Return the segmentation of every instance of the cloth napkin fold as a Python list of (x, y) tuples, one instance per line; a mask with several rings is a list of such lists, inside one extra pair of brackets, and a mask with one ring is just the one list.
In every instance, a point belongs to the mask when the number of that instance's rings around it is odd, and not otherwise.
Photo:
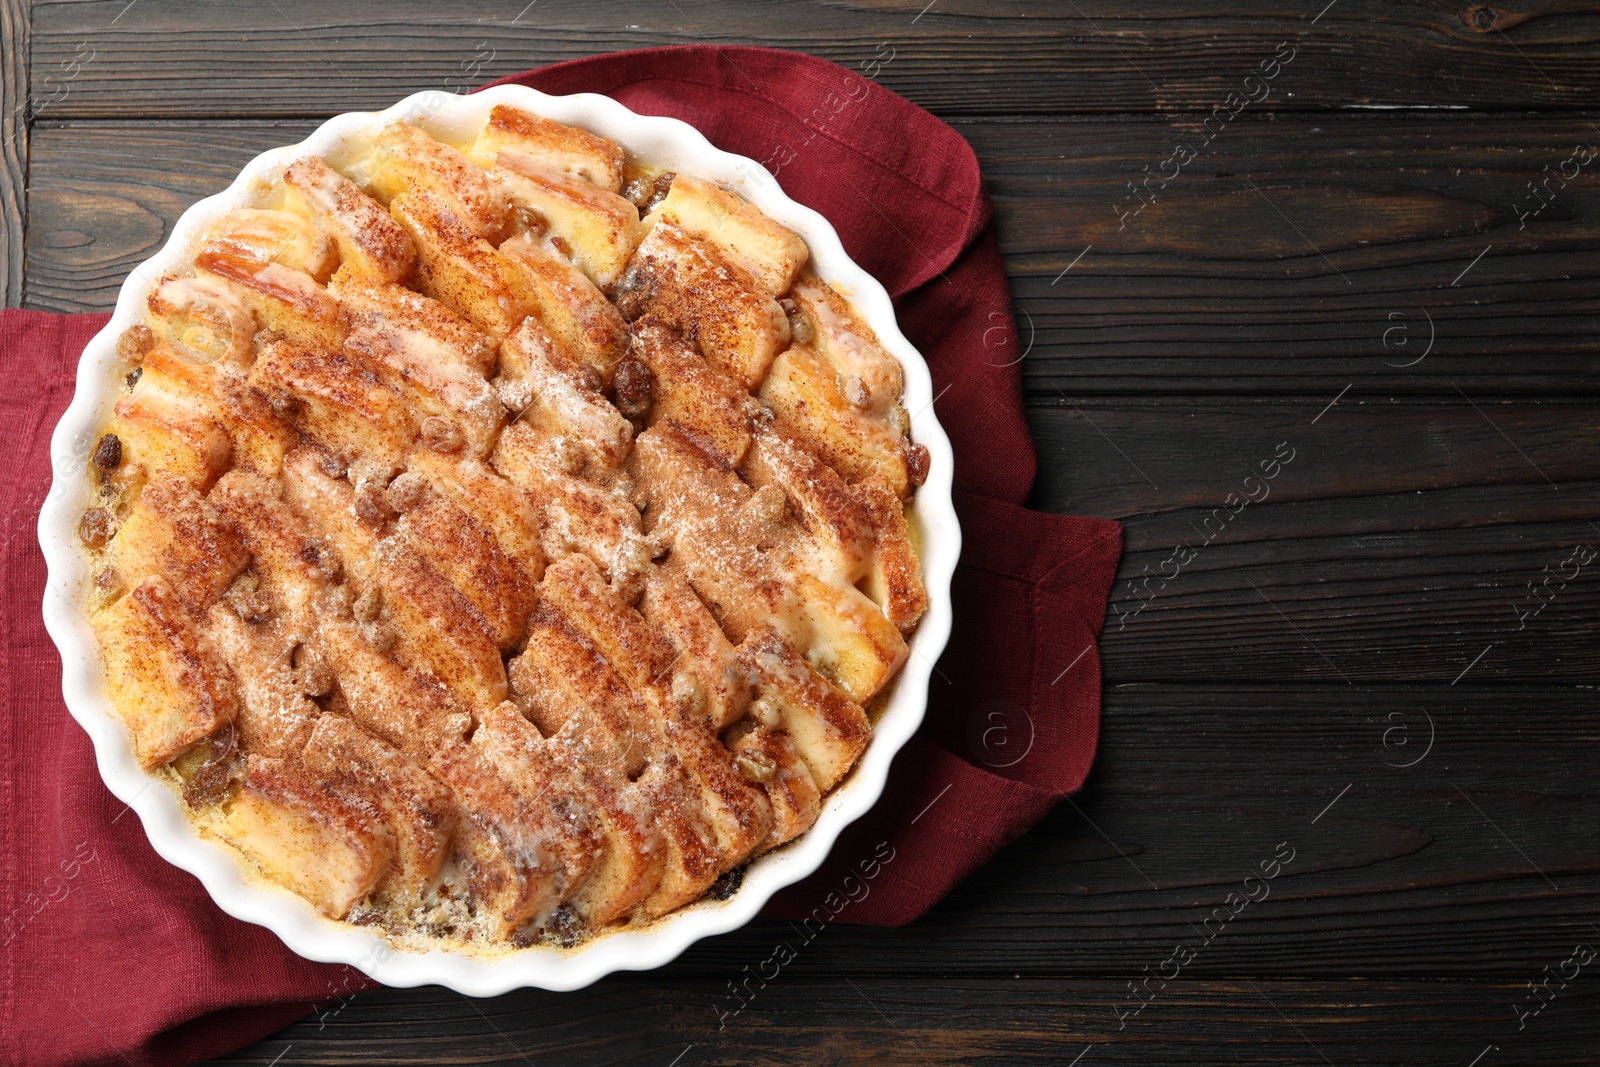
[[(851, 256), (889, 288), (904, 332), (933, 369), (937, 413), (955, 445), (957, 502), (965, 544), (954, 584), (955, 632), (934, 673), (927, 721), (896, 760), (884, 798), (840, 838), (823, 870), (778, 895), (763, 913), (816, 926), (838, 921), (892, 926), (910, 921), (1082, 783), (1094, 756), (1101, 670), (1096, 645), (1121, 544), (1116, 522), (1042, 514), (1024, 508), (1036, 465), (1022, 410), (1009, 295), (975, 156), (950, 127), (859, 73), (807, 56), (760, 48), (692, 46), (597, 56), (505, 79), (552, 93), (605, 92), (640, 113), (673, 116), (695, 124), (715, 145), (761, 162), (792, 196), (830, 218)], [(36, 541), (36, 516), (50, 484), (49, 436), (72, 394), (77, 356), (106, 317), (6, 310), (0, 317), (0, 352), (10, 373), (0, 410), (12, 434), (10, 472), (0, 487), (0, 628), (0, 979), (0, 1064), (189, 1064), (265, 1036), (317, 1007), (372, 986), (358, 971), (301, 960), (265, 930), (223, 915), (196, 880), (156, 857), (133, 816), (103, 788), (88, 741), (61, 704), (59, 659), (39, 617), (46, 572)]]

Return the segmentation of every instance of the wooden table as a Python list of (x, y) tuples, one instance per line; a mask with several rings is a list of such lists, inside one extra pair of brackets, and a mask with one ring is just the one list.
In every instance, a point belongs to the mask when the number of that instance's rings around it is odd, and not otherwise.
[[(837, 1064), (1408, 1063), (1491, 1067), (1600, 1060), (1600, 961), (1578, 962), (1600, 947), (1599, 643), (1600, 158), (1600, 5), (1586, 0), (1238, 3), (975, 0), (735, 3), (730, 0), (500, 0), (469, 14), (437, 2), (0, 2), (3, 44), (0, 285), (10, 303), (55, 310), (108, 309), (127, 270), (155, 250), (180, 212), (265, 148), (297, 140), (326, 116), (599, 51), (705, 40), (799, 48), (861, 70), (951, 122), (976, 148), (995, 200), (1021, 337), (1028, 409), (1041, 457), (1036, 506), (1124, 520), (1127, 550), (1104, 640), (1106, 686), (1100, 757), (1087, 788), (908, 929), (826, 929), (737, 1017), (717, 1025), (727, 986), (794, 932), (770, 921), (696, 946), (671, 966), (564, 995), (527, 991), (479, 1003), (436, 988), (368, 993), (228, 1058), (229, 1063)], [(1226, 523), (1214, 511), (1281, 450), (1295, 458)], [(1216, 920), (1251, 873), (1292, 851), (1266, 896)]]

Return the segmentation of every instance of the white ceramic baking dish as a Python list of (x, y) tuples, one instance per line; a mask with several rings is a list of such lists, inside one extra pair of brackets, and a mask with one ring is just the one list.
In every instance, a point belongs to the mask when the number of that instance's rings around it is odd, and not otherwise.
[[(931, 671), (951, 632), (950, 586), (961, 537), (951, 498), (953, 459), (949, 441), (934, 415), (932, 385), (926, 362), (900, 332), (886, 290), (847, 256), (836, 232), (822, 215), (791, 200), (767, 171), (750, 159), (716, 149), (692, 126), (670, 118), (640, 116), (604, 95), (552, 97), (520, 86), (500, 86), (468, 97), (436, 92), (413, 95), (381, 113), (347, 113), (331, 119), (300, 144), (270, 150), (248, 163), (228, 188), (191, 206), (178, 220), (164, 248), (129, 274), (109, 324), (89, 342), (79, 362), (75, 396), (52, 436), (53, 485), (39, 517), (39, 539), (49, 570), (42, 617), (63, 659), (63, 692), (67, 708), (92, 739), (101, 775), (110, 791), (137, 812), (152, 845), (163, 858), (197, 877), (224, 912), (274, 931), (293, 952), (313, 960), (353, 965), (381, 983), (397, 986), (441, 984), (470, 995), (488, 996), (525, 986), (571, 991), (614, 971), (651, 969), (670, 961), (697, 939), (737, 928), (753, 918), (775, 892), (817, 870), (844, 827), (867, 811), (882, 792), (891, 761), (923, 718)], [(456, 144), (469, 140), (492, 106), (503, 102), (610, 137), (640, 161), (727, 185), (804, 238), (819, 276), (841, 288), (905, 368), (905, 396), (915, 439), (930, 450), (931, 465), (914, 507), (930, 604), (866, 752), (850, 776), (826, 798), (816, 824), (797, 841), (752, 863), (737, 894), (724, 902), (700, 901), (643, 928), (618, 930), (569, 949), (535, 945), (491, 960), (441, 948), (424, 953), (396, 950), (371, 932), (325, 919), (300, 897), (246, 877), (237, 853), (196, 833), (174, 792), (145, 773), (135, 761), (126, 730), (110, 711), (96, 641), (82, 612), (88, 559), (76, 537), (77, 520), (93, 500), (85, 459), (117, 400), (115, 339), (137, 320), (151, 282), (186, 262), (203, 231), (225, 211), (252, 204), (291, 161), (311, 153), (335, 162), (379, 127), (402, 118)]]

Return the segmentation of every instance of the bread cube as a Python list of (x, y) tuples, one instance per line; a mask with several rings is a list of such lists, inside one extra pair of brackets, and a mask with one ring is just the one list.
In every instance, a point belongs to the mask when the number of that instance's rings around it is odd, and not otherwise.
[(502, 551), (493, 535), (461, 507), (442, 495), (429, 493), (426, 498), (403, 513), (397, 523), (397, 532), (422, 558), (476, 608), (488, 626), (490, 637), (502, 649), (508, 649), (521, 640), (534, 600), (535, 580)]

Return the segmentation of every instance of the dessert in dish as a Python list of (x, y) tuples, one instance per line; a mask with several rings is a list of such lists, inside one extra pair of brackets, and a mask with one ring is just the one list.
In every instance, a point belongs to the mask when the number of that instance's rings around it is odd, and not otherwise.
[(613, 141), (500, 104), (469, 143), (447, 144), (400, 122), (330, 158), (302, 157), (202, 235), (187, 266), (150, 286), (145, 319), (119, 339), (123, 393), (87, 464), (97, 497), (78, 527), (95, 575), (85, 608), (105, 658), (107, 690), (142, 766), (180, 793), (196, 826), (236, 849), (255, 876), (294, 891), (329, 917), (368, 926), (414, 948), (450, 941), (491, 952), (542, 941), (564, 945), (734, 890), (742, 864), (803, 834), (869, 742), (872, 720), (927, 604), (908, 509), (928, 457), (908, 436), (900, 367), (844, 296), (808, 269), (805, 243), (729, 190), (629, 158)]

